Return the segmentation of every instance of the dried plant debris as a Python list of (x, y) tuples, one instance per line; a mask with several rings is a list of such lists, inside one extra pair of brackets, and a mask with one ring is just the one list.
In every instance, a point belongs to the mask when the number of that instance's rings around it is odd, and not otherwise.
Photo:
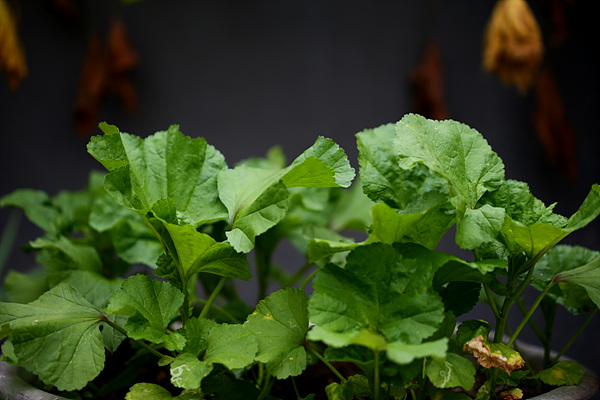
[(100, 106), (109, 93), (114, 93), (118, 95), (123, 103), (124, 109), (128, 112), (136, 112), (138, 105), (138, 97), (133, 83), (131, 79), (131, 72), (136, 69), (139, 64), (139, 58), (132, 46), (127, 36), (125, 24), (119, 19), (115, 19), (111, 24), (106, 45), (102, 41), (99, 35), (95, 33), (90, 36), (86, 58), (81, 72), (78, 98), (75, 108), (74, 117), (76, 129), (79, 134), (85, 135), (92, 131), (97, 125)]
[(480, 334), (465, 344), (465, 350), (473, 354), (477, 359), (480, 365), (486, 368), (497, 368), (502, 370), (509, 374), (514, 371), (524, 366), (524, 360), (518, 352), (501, 343), (487, 343)]
[(578, 178), (578, 167), (576, 146), (577, 138), (574, 130), (567, 118), (560, 93), (550, 67), (546, 65), (542, 70), (539, 80), (536, 85), (535, 94), (536, 101), (533, 113), (533, 119), (536, 133), (544, 149), (548, 159), (560, 173), (567, 177), (570, 181), (575, 182)]
[(544, 50), (541, 31), (534, 15), (525, 0), (498, 0), (494, 8), (490, 19), (485, 30), (484, 39), (483, 64), (486, 71), (496, 75), (506, 84), (515, 85), (521, 93), (526, 93), (535, 81), (543, 56)]
[(27, 74), (27, 68), (25, 56), (25, 52), (17, 33), (17, 24), (14, 12), (5, 0), (0, 0), (0, 67), (4, 72), (9, 89), (13, 91), (17, 89)]
[(439, 46), (435, 41), (430, 41), (427, 46), (420, 62), (412, 72), (411, 81), (413, 93), (413, 105), (414, 111), (427, 117), (432, 119), (443, 120), (449, 117), (448, 109), (444, 99), (444, 81), (442, 57)]

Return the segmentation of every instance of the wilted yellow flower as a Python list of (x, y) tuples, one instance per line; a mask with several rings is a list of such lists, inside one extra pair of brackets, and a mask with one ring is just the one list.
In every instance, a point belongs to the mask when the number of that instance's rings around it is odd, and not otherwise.
[(27, 74), (27, 68), (25, 60), (25, 54), (17, 34), (16, 26), (13, 15), (8, 5), (4, 0), (0, 0), (0, 68), (4, 70), (8, 84), (10, 90), (15, 90)]
[(483, 65), (488, 72), (498, 75), (505, 84), (514, 84), (524, 94), (531, 86), (535, 78), (543, 57), (544, 47), (542, 41), (542, 34), (534, 15), (525, 0), (498, 0), (494, 8), (486, 29), (484, 37), (484, 44)]

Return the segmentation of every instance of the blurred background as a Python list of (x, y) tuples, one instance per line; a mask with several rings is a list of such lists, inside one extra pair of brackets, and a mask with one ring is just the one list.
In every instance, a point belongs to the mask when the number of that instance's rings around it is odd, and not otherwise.
[[(0, 196), (22, 187), (44, 190), (52, 195), (63, 189), (75, 190), (85, 186), (90, 170), (102, 168), (85, 150), (90, 136), (99, 133), (97, 125), (101, 120), (143, 137), (176, 123), (189, 136), (202, 136), (223, 153), (230, 166), (244, 158), (265, 154), (272, 145), (280, 144), (290, 160), (312, 144), (318, 135), (332, 138), (346, 150), (353, 165), (357, 168), (355, 132), (398, 120), (409, 111), (435, 118), (452, 118), (479, 130), (506, 164), (506, 177), (529, 182), (532, 193), (547, 204), (558, 202), (556, 212), (569, 217), (579, 206), (593, 183), (600, 182), (600, 95), (598, 31), (593, 2), (577, 0), (528, 0), (530, 16), (540, 29), (530, 28), (515, 39), (522, 58), (516, 61), (492, 52), (501, 44), (486, 36), (496, 2), (492, 0), (301, 1), (105, 0), (0, 0), (0, 65), (6, 77), (0, 85)], [(597, 317), (568, 353), (600, 375), (600, 322)], [(600, 224), (598, 220), (582, 231), (564, 240), (600, 250)], [(5, 267), (24, 270), (35, 261), (16, 249), (6, 255)], [(574, 316), (560, 314), (557, 343), (563, 343), (576, 328)], [(14, 244), (22, 245), (40, 233), (23, 220)], [(0, 209), (0, 230), (11, 221), (9, 209)], [(510, 14), (503, 27), (511, 34)], [(523, 17), (522, 10), (513, 10), (515, 19)], [(440, 249), (453, 247), (445, 241)]]

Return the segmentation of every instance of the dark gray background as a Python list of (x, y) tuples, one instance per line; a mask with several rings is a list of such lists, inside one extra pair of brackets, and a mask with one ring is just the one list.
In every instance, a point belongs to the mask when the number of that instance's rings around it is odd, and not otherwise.
[[(446, 98), (452, 118), (464, 122), (482, 133), (505, 162), (507, 177), (529, 182), (533, 193), (547, 203), (558, 202), (557, 211), (569, 217), (578, 207), (592, 184), (600, 181), (600, 163), (597, 156), (599, 128), (599, 97), (597, 24), (589, 2), (579, 1), (569, 9), (570, 35), (561, 47), (548, 50), (569, 118), (578, 136), (579, 180), (573, 184), (560, 175), (547, 163), (532, 126), (533, 96), (522, 96), (482, 70), (481, 54), (483, 29), (495, 2), (490, 0), (460, 0), (429, 2), (420, 0), (390, 1), (160, 1), (144, 0), (125, 7), (116, 2), (93, 1), (81, 3), (84, 20), (72, 25), (58, 19), (42, 1), (21, 0), (20, 33), (26, 51), (29, 74), (17, 92), (10, 93), (4, 83), (0, 84), (0, 196), (20, 187), (43, 189), (54, 195), (60, 189), (79, 189), (85, 184), (89, 171), (100, 166), (86, 151), (87, 138), (77, 137), (71, 120), (80, 70), (85, 53), (89, 27), (93, 25), (105, 32), (112, 11), (122, 12), (133, 45), (141, 56), (141, 66), (133, 75), (140, 99), (140, 109), (135, 115), (125, 115), (117, 98), (109, 97), (101, 109), (101, 119), (120, 127), (124, 131), (145, 136), (176, 122), (188, 136), (203, 136), (223, 153), (230, 165), (246, 157), (264, 154), (272, 144), (282, 144), (290, 160), (313, 143), (317, 135), (331, 137), (345, 149), (356, 167), (355, 132), (397, 120), (411, 110), (409, 83), (410, 71), (419, 60), (429, 34), (439, 41), (444, 59)], [(585, 334), (580, 337), (569, 353), (600, 374), (599, 322), (597, 317)], [(595, 224), (565, 240), (600, 250), (600, 223)], [(575, 330), (575, 318), (563, 314), (557, 323), (559, 344)], [(21, 269), (33, 263), (32, 258), (13, 251), (6, 266)], [(17, 241), (18, 245), (36, 237), (37, 230), (22, 225)], [(547, 33), (550, 25), (540, 8), (544, 1), (530, 1)], [(0, 228), (6, 224), (9, 210), (0, 210)]]

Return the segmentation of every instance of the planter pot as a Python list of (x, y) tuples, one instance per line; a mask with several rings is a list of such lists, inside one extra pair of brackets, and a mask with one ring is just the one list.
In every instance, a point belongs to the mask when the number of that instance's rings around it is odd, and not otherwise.
[[(0, 361), (0, 400), (68, 400), (68, 399), (45, 392), (34, 387), (29, 383), (25, 373), (17, 367), (12, 366)], [(544, 394), (529, 398), (529, 400), (589, 400), (598, 390), (599, 385), (598, 378), (592, 371), (584, 367), (585, 374), (578, 385), (560, 387)], [(530, 345), (523, 343), (519, 343), (519, 347), (522, 352), (534, 366), (540, 365), (543, 359), (543, 350), (539, 347)]]

